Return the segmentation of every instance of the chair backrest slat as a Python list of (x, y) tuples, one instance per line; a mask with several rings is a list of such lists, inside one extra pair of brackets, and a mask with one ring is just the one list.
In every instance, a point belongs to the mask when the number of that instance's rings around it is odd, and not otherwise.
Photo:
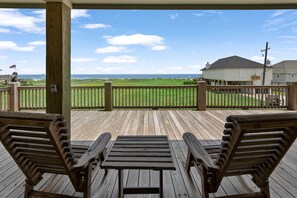
[(70, 173), (75, 163), (75, 159), (74, 155), (71, 151), (68, 131), (61, 115), (37, 113), (26, 113), (20, 112), (16, 113), (12, 112), (0, 112), (0, 138), (2, 143), (14, 159), (27, 178), (27, 179), (31, 184), (36, 185), (42, 178), (44, 172), (64, 174), (70, 175)]
[(297, 113), (291, 113), (281, 114), (275, 113), (277, 114), (253, 115), (239, 115), (229, 116), (225, 125), (224, 135), (222, 139), (222, 148), (216, 161), (216, 165), (219, 166), (220, 172), (217, 178), (217, 185), (221, 182), (223, 176), (229, 175), (246, 174), (251, 174), (255, 183), (260, 186), (266, 182), (268, 178), (295, 140), (297, 135)]

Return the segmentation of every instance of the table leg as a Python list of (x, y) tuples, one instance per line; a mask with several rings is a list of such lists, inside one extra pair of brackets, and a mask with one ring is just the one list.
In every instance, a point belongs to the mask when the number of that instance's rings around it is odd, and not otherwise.
[(119, 194), (119, 198), (123, 198), (123, 170), (119, 169), (118, 172), (118, 184)]
[(159, 181), (160, 179), (159, 188), (159, 194), (160, 196), (158, 197), (163, 198), (163, 170), (160, 170), (159, 173)]

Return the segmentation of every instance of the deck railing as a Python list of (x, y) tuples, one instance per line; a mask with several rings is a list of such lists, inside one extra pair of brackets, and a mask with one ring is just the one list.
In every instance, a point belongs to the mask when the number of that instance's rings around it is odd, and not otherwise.
[[(104, 86), (94, 87), (88, 86), (82, 87), (72, 87), (71, 92), (71, 109), (93, 109), (104, 108)], [(24, 86), (18, 87), (19, 103), (19, 110), (27, 110), (46, 109), (46, 88), (43, 86), (35, 87), (30, 87)]]
[(104, 108), (105, 103), (104, 98), (104, 86), (95, 86), (97, 87), (91, 86), (83, 86), (85, 87), (79, 86), (81, 87), (72, 87), (71, 90), (71, 104), (72, 102), (71, 108), (74, 109), (97, 109)]
[(9, 108), (9, 98), (10, 88), (8, 87), (4, 87), (6, 88), (0, 88), (0, 110), (3, 111), (7, 111)]
[(46, 107), (46, 88), (43, 86), (30, 87), (26, 86), (21, 86), (23, 87), (18, 87), (18, 93), (19, 109), (22, 110), (30, 110), (45, 109)]
[(113, 108), (151, 108), (155, 109), (160, 108), (193, 108), (197, 107), (197, 86), (112, 86), (113, 94)]
[(206, 90), (206, 108), (240, 108), (244, 109), (253, 108), (288, 108), (288, 95), (289, 85), (283, 86), (220, 86), (216, 86), (207, 86)]
[[(207, 86), (204, 81), (197, 85), (175, 86), (112, 86), (110, 81), (103, 86), (89, 87), (72, 87), (71, 96), (71, 105), (72, 109), (100, 109), (111, 110), (114, 108), (149, 108), (153, 109), (164, 108), (189, 108), (201, 110), (208, 108), (234, 109), (235, 108), (247, 109), (276, 108), (285, 108), (297, 110), (297, 83), (291, 83), (290, 85), (280, 86)], [(26, 87), (14, 85), (10, 87), (0, 89), (0, 110), (21, 110), (46, 109), (46, 91), (45, 87)]]

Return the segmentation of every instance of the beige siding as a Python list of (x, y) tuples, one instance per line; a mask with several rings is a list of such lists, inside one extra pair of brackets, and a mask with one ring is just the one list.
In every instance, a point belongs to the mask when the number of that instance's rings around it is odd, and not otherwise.
[[(255, 75), (261, 77), (260, 80), (255, 80), (253, 81), (253, 85), (262, 85), (263, 71), (263, 69), (261, 68), (249, 69), (251, 68), (239, 68), (231, 69), (225, 68), (227, 69), (215, 69), (203, 70), (202, 75), (203, 78), (213, 80), (233, 81), (252, 81), (250, 77)], [(272, 69), (270, 68), (269, 67), (266, 71), (265, 85), (270, 85), (272, 80)]]

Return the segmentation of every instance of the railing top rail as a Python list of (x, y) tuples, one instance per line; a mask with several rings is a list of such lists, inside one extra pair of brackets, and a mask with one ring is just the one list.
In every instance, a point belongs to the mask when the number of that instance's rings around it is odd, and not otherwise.
[(18, 89), (44, 89), (47, 87), (43, 86), (19, 86)]
[(257, 85), (207, 85), (208, 88), (287, 88), (290, 86), (288, 85), (267, 85), (263, 86)]
[[(22, 86), (18, 87), (18, 89), (44, 89), (47, 87), (43, 86)], [(88, 88), (104, 88), (104, 86), (72, 86), (71, 88), (85, 89)]]
[(10, 87), (2, 87), (1, 86), (0, 91), (6, 91), (10, 90)]
[(172, 86), (168, 85), (164, 85), (160, 86), (161, 85), (157, 86), (156, 85), (146, 86), (134, 86), (130, 85), (128, 86), (112, 86), (112, 87), (117, 89), (122, 88), (127, 88), (125, 89), (134, 88), (195, 88), (198, 86), (196, 85), (178, 85), (178, 86), (176, 85)]
[(92, 88), (90, 89), (99, 88), (104, 88), (103, 84), (102, 86), (71, 86), (71, 88), (82, 89), (89, 89)]

